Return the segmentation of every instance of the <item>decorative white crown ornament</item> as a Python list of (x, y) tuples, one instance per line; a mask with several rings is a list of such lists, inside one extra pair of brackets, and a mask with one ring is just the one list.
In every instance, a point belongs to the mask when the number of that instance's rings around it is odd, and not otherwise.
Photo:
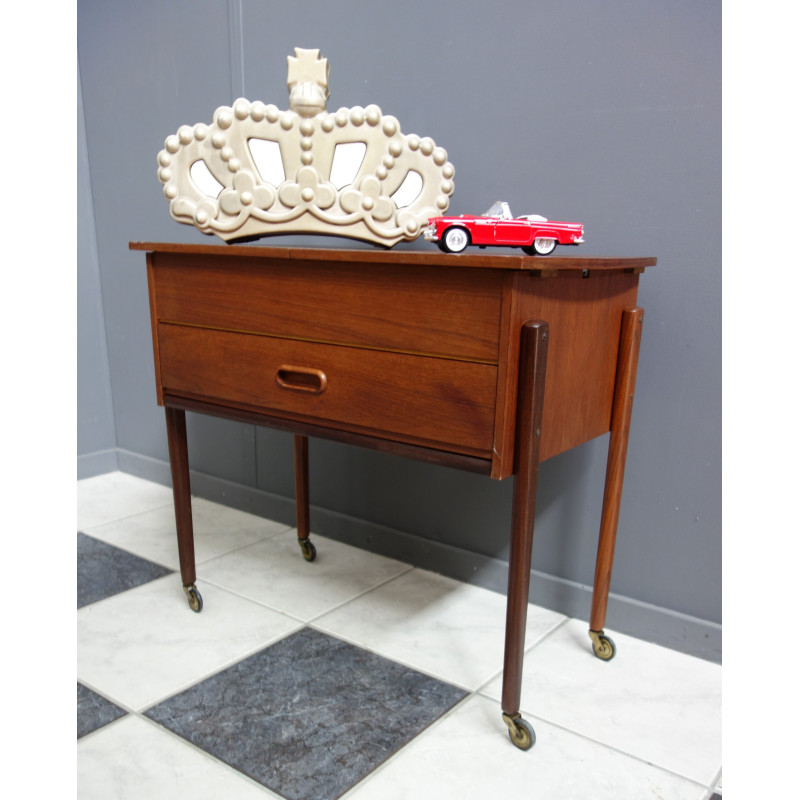
[(443, 148), (437, 147), (432, 139), (402, 134), (398, 120), (373, 105), (326, 112), (329, 67), (318, 51), (295, 48), (295, 57), (288, 56), (289, 111), (241, 98), (216, 110), (211, 124), (182, 125), (158, 154), (158, 175), (173, 218), (228, 241), (251, 239), (273, 234), (298, 233), (330, 234), (360, 239), (388, 246), (418, 237), (430, 217), (444, 214), (454, 189), (455, 170)]

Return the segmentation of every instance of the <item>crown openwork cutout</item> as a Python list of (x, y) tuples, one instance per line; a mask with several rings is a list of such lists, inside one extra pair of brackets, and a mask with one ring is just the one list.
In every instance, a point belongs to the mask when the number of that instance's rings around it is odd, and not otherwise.
[(173, 218), (228, 241), (248, 240), (274, 234), (307, 233), (339, 235), (391, 246), (402, 240), (413, 240), (423, 231), (429, 217), (441, 215), (449, 205), (455, 171), (444, 150), (427, 137), (403, 134), (397, 118), (383, 114), (378, 106), (341, 108), (334, 113), (327, 112), (329, 66), (318, 50), (295, 49), (295, 57), (288, 56), (289, 111), (241, 98), (214, 111), (212, 124), (182, 125), (158, 154), (158, 175)]

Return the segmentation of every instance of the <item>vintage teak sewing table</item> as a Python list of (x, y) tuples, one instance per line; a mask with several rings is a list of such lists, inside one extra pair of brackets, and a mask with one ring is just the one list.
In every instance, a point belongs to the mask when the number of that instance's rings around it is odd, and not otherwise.
[(502, 713), (515, 746), (528, 750), (536, 736), (519, 712), (538, 467), (541, 461), (611, 431), (590, 622), (592, 645), (597, 657), (611, 659), (615, 650), (604, 629), (643, 316), (636, 304), (639, 274), (657, 259), (471, 253), (452, 256), (435, 251), (380, 251), (248, 246), (130, 243), (131, 249), (146, 251), (158, 404), (165, 407), (182, 580), (193, 611), (203, 608), (196, 581), (185, 414), (189, 410), (294, 433), (297, 527), (303, 557), (312, 562), (316, 552), (309, 539), (308, 436), (321, 437), (514, 481), (502, 699)]

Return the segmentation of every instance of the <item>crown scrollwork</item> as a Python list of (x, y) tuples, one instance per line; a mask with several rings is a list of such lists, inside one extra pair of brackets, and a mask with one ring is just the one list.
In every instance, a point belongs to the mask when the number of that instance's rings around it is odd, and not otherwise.
[[(288, 56), (289, 110), (243, 98), (215, 110), (211, 124), (183, 125), (167, 139), (157, 158), (159, 178), (173, 218), (230, 242), (283, 233), (333, 234), (389, 246), (419, 236), (430, 217), (444, 214), (454, 190), (454, 170), (445, 150), (428, 137), (403, 134), (398, 120), (372, 105), (327, 111), (329, 66), (318, 50), (295, 49), (295, 57)], [(359, 154), (349, 173), (335, 167), (354, 153)]]

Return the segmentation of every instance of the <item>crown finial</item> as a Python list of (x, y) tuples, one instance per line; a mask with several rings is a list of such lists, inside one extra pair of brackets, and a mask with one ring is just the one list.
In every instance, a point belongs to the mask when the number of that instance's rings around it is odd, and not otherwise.
[(318, 233), (356, 238), (387, 246), (417, 238), (430, 217), (445, 213), (454, 190), (454, 167), (447, 159), (447, 153), (429, 138), (402, 134), (397, 118), (383, 114), (377, 105), (339, 109), (334, 113), (327, 112), (329, 62), (318, 51), (295, 48), (295, 56), (288, 56), (289, 111), (240, 97), (230, 106), (217, 107), (211, 124), (184, 125), (168, 138), (158, 156), (158, 175), (173, 218), (230, 241), (287, 233)]
[(318, 49), (309, 49), (295, 48), (295, 57), (287, 56), (288, 74), (287, 83), (290, 93), (290, 108), (303, 117), (312, 117), (326, 110), (326, 103), (329, 95), (328, 86), (329, 68), (327, 59), (320, 57)]

